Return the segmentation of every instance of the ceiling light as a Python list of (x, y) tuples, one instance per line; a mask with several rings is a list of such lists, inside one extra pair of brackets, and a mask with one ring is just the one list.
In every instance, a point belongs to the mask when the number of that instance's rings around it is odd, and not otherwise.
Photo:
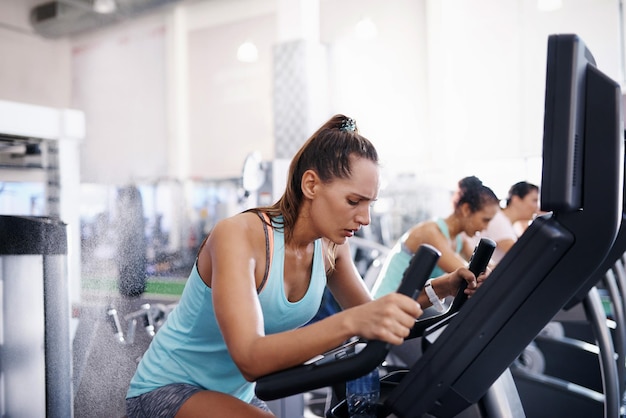
[(374, 23), (370, 18), (364, 18), (356, 23), (355, 28), (355, 33), (358, 38), (364, 40), (371, 40), (376, 38), (378, 33), (377, 27)]
[(96, 13), (103, 14), (109, 14), (113, 13), (117, 10), (117, 6), (115, 0), (93, 0), (93, 9)]
[(258, 61), (258, 50), (255, 44), (249, 41), (246, 41), (239, 46), (237, 52), (237, 58), (240, 62), (251, 63)]

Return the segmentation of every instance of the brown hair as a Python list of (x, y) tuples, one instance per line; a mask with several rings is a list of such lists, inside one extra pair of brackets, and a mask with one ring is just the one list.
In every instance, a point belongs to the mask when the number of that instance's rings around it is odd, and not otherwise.
[(506, 200), (506, 206), (509, 206), (513, 197), (514, 196), (518, 196), (521, 200), (528, 194), (532, 191), (536, 191), (539, 192), (539, 187), (531, 183), (525, 181), (521, 181), (516, 183), (509, 188), (508, 194)]
[(453, 202), (455, 210), (459, 208), (465, 203), (467, 203), (472, 213), (479, 211), (487, 204), (499, 204), (499, 201), (493, 190), (483, 184), (481, 180), (474, 176), (470, 176), (462, 179), (458, 182), (458, 189)]
[(378, 154), (373, 144), (366, 138), (360, 135), (354, 119), (341, 114), (337, 114), (324, 123), (301, 147), (294, 156), (290, 164), (285, 192), (277, 202), (270, 206), (257, 208), (252, 210), (268, 213), (273, 222), (278, 216), (282, 216), (282, 220), (278, 224), (284, 231), (286, 241), (292, 237), (293, 229), (303, 202), (303, 193), (301, 187), (302, 175), (308, 170), (314, 170), (323, 182), (328, 183), (337, 178), (349, 178), (351, 174), (350, 157), (354, 156), (370, 160), (378, 164)]

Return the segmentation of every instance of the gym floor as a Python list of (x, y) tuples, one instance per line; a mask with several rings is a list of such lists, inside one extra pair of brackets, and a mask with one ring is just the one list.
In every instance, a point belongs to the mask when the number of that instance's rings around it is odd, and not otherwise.
[[(74, 307), (74, 316), (78, 318), (73, 347), (74, 405), (74, 418), (108, 418), (123, 417), (125, 413), (125, 396), (128, 385), (138, 362), (151, 341), (151, 337), (147, 331), (142, 320), (138, 321), (133, 342), (129, 341), (129, 322), (123, 317), (146, 308), (145, 304), (164, 307), (176, 303), (186, 279), (175, 277), (154, 277), (148, 279), (146, 293), (139, 297), (132, 299), (124, 298), (117, 292), (115, 280), (92, 277), (84, 278), (80, 307)], [(304, 418), (313, 418), (323, 416), (325, 398), (322, 393), (305, 394), (305, 405)], [(116, 309), (125, 338), (123, 342), (116, 336), (113, 318), (107, 313), (112, 308)]]
[(106, 313), (111, 307), (117, 310), (124, 333), (127, 338), (128, 324), (123, 317), (140, 309), (143, 304), (174, 303), (173, 298), (155, 294), (146, 294), (134, 300), (103, 293), (97, 294), (92, 293), (86, 297), (78, 310), (79, 320), (73, 345), (74, 369), (74, 417), (79, 418), (100, 418), (123, 417), (125, 413), (125, 394), (138, 361), (150, 343), (151, 338), (141, 322), (137, 326), (133, 343), (127, 340), (123, 342), (116, 337), (111, 317)]

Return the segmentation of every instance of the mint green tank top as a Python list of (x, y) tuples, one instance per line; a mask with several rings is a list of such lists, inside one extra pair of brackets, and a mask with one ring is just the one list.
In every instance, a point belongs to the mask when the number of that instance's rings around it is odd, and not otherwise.
[[(169, 315), (165, 323), (156, 334), (138, 366), (127, 393), (127, 398), (134, 397), (172, 383), (187, 383), (206, 389), (228, 393), (249, 403), (254, 395), (254, 384), (245, 380), (229, 354), (216, 320), (212, 302), (212, 291), (202, 280), (194, 263), (179, 303)], [(270, 268), (265, 285), (258, 295), (264, 319), (266, 335), (296, 328), (305, 324), (314, 316), (319, 308), (326, 281), (321, 239), (315, 242), (311, 279), (308, 290), (302, 299), (291, 303), (284, 293), (284, 234), (279, 228), (271, 228), (273, 232), (273, 249)], [(232, 304), (238, 301), (233, 298)]]
[[(392, 292), (396, 291), (409, 264), (410, 264), (413, 254), (403, 245), (409, 233), (407, 231), (396, 243), (387, 257), (380, 273), (380, 276), (372, 290), (373, 297), (378, 298)], [(450, 236), (448, 227), (443, 218), (438, 218), (436, 221), (438, 227), (449, 241)], [(431, 279), (446, 274), (437, 264), (430, 275)], [(456, 236), (455, 252), (460, 253), (463, 247), (463, 242), (460, 234)]]

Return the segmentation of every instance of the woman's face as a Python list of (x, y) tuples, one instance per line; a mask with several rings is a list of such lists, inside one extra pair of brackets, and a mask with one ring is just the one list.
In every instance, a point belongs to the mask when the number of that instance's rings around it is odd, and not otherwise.
[(499, 206), (496, 202), (491, 204), (488, 204), (479, 210), (475, 212), (470, 212), (468, 216), (467, 221), (464, 226), (464, 231), (469, 237), (473, 236), (477, 233), (486, 229), (489, 223), (499, 210)]
[(337, 178), (328, 183), (320, 183), (312, 201), (311, 212), (311, 220), (319, 235), (327, 238), (336, 244), (341, 245), (361, 227), (370, 223), (370, 212), (371, 204), (377, 199), (379, 184), (379, 169), (376, 163), (368, 159), (351, 157), (351, 177), (346, 179)]
[(521, 219), (519, 220), (528, 221), (532, 220), (539, 210), (539, 194), (537, 190), (533, 190), (528, 193), (522, 198), (517, 197), (517, 198)]

